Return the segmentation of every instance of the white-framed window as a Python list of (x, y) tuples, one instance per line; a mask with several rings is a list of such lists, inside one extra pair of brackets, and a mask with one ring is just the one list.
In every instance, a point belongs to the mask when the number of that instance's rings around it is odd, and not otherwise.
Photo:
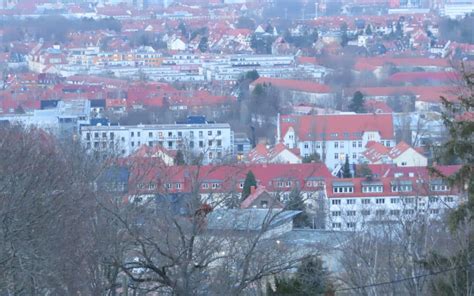
[(356, 227), (356, 223), (354, 222), (348, 222), (347, 224), (346, 222), (346, 227), (349, 228), (355, 228)]
[(350, 205), (356, 204), (356, 199), (347, 199), (346, 202), (346, 204), (352, 204)]
[(348, 216), (356, 216), (356, 211), (350, 210), (352, 211), (347, 211), (346, 214)]
[(400, 198), (391, 198), (390, 200), (391, 204), (396, 204), (400, 203)]
[(364, 205), (369, 204), (371, 203), (371, 200), (369, 199), (363, 199), (361, 200), (362, 204), (366, 204)]
[(332, 205), (340, 205), (341, 204), (341, 200), (339, 199), (334, 199), (332, 200), (331, 201)]
[(381, 209), (377, 210), (376, 209), (375, 213), (377, 216), (381, 216), (385, 215), (385, 210)]
[(384, 204), (385, 203), (385, 199), (383, 198), (377, 198), (376, 200), (376, 204)]
[(399, 216), (400, 214), (400, 210), (396, 209), (394, 210), (390, 210), (389, 214), (390, 212), (390, 215), (396, 216)]
[(341, 211), (332, 211), (331, 214), (334, 218), (335, 217), (341, 216)]
[(370, 210), (364, 209), (365, 210), (361, 210), (361, 215), (366, 216), (370, 215)]
[(334, 159), (339, 159), (339, 153), (335, 153), (334, 155)]
[(335, 228), (340, 229), (341, 227), (341, 223), (332, 223), (332, 228)]
[(448, 197), (444, 197), (444, 201), (447, 202), (454, 202), (454, 198), (450, 196), (446, 196)]

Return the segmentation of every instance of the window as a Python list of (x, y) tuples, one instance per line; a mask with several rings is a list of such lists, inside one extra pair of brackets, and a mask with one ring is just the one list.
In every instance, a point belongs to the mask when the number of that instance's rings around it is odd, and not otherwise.
[(370, 199), (362, 199), (361, 203), (362, 201), (362, 204), (370, 204)]
[(376, 210), (375, 214), (378, 216), (386, 215), (385, 214), (385, 210)]
[(362, 148), (362, 141), (358, 141), (358, 148)]
[(320, 142), (316, 142), (316, 148), (321, 148), (321, 143)]
[(178, 131), (178, 137), (182, 137), (182, 132), (180, 131)]
[(334, 199), (330, 202), (332, 202), (332, 205), (340, 205), (341, 204), (341, 200), (339, 199)]
[(439, 209), (430, 209), (430, 214), (439, 214)]
[(90, 134), (88, 131), (86, 134), (86, 140), (90, 140)]
[(356, 223), (354, 222), (349, 222), (347, 223), (346, 224), (347, 228), (355, 228), (356, 227)]
[(434, 203), (435, 203), (439, 201), (439, 198), (437, 197), (429, 197), (429, 202)]
[(189, 147), (192, 148), (194, 148), (194, 141), (190, 141), (189, 143)]
[(337, 153), (334, 154), (334, 159), (337, 159), (335, 160), (339, 159), (339, 154)]
[(157, 189), (156, 188), (156, 184), (154, 183), (149, 183), (148, 185), (148, 189), (151, 190)]
[(212, 136), (212, 131), (208, 131), (208, 136)]
[(401, 215), (400, 214), (400, 210), (390, 210), (390, 215), (397, 216)]
[(222, 147), (222, 140), (217, 140), (217, 147)]
[(217, 136), (221, 136), (222, 132), (221, 134), (221, 130), (217, 130)]
[(173, 135), (171, 131), (169, 132), (168, 133), (168, 137), (172, 137), (172, 135)]
[(94, 138), (98, 138), (99, 137), (99, 133), (97, 132), (94, 133)]
[(356, 211), (348, 211), (346, 212), (347, 216), (356, 216)]
[(385, 203), (385, 199), (383, 198), (377, 198), (376, 200), (376, 204), (384, 204)]
[(406, 199), (405, 197), (405, 203), (410, 204), (415, 202), (415, 198), (411, 197), (407, 197)]
[(444, 197), (444, 201), (447, 202), (454, 202), (454, 198), (452, 197)]
[(340, 142), (340, 147), (343, 148), (344, 148), (344, 142)]
[(208, 189), (209, 188), (209, 184), (208, 183), (204, 183), (201, 185), (202, 189)]
[(353, 153), (352, 156), (353, 159), (356, 159), (357, 158), (357, 154), (355, 153)]
[(355, 148), (357, 147), (357, 142), (355, 141), (352, 142), (352, 147)]
[(304, 145), (305, 150), (306, 149), (310, 148), (309, 147), (309, 146), (306, 142)]
[(203, 137), (203, 131), (199, 131), (199, 137)]
[(362, 210), (361, 213), (363, 216), (367, 216), (370, 215), (370, 210)]
[(131, 132), (131, 137), (134, 137), (134, 132)]
[(176, 189), (181, 189), (181, 183), (176, 183), (175, 186)]
[(153, 133), (151, 132), (149, 132), (149, 136), (150, 138), (153, 137)]
[(240, 182), (239, 184), (239, 188), (241, 188), (241, 190), (244, 186), (244, 182)]
[(332, 211), (331, 214), (334, 218), (335, 217), (341, 216), (341, 211)]
[(141, 136), (141, 132), (137, 132), (137, 136), (140, 137)]
[(341, 228), (341, 223), (332, 223), (332, 228)]
[(172, 141), (168, 141), (168, 148), (172, 148), (173, 146), (173, 142)]
[(335, 142), (334, 144), (334, 148), (338, 148), (339, 146), (339, 142)]
[(165, 185), (166, 189), (171, 189), (172, 188), (172, 184), (170, 183), (166, 183)]
[(400, 198), (391, 198), (390, 200), (391, 204), (396, 204), (400, 203)]
[(132, 140), (131, 145), (133, 148), (135, 145), (135, 144)]
[(199, 141), (199, 147), (202, 148), (203, 148), (204, 144), (203, 145), (203, 141)]
[(286, 181), (286, 187), (290, 187), (291, 185), (291, 181)]
[(105, 132), (102, 133), (102, 138), (106, 138), (107, 137), (107, 133)]
[(210, 140), (208, 142), (208, 146), (211, 147), (213, 142), (214, 141)]
[(347, 199), (346, 202), (346, 204), (353, 204), (351, 205), (356, 204), (356, 200), (354, 199)]
[(403, 210), (403, 214), (406, 214), (410, 215), (414, 214), (414, 210), (412, 209), (405, 209), (407, 210)]
[(110, 135), (110, 139), (113, 140), (114, 138), (114, 133), (111, 132)]

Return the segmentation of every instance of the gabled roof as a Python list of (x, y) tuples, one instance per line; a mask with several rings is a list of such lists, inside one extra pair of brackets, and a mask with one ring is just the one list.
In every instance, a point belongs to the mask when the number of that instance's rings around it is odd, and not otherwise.
[(328, 115), (306, 115), (298, 116), (290, 115), (282, 116), (280, 123), (282, 137), (285, 136), (291, 126), (294, 129), (300, 141), (313, 140), (361, 140), (363, 132), (372, 131), (379, 132), (383, 139), (390, 139), (394, 138), (394, 134), (392, 114), (332, 114)]
[(282, 143), (277, 143), (274, 147), (268, 148), (264, 143), (259, 143), (256, 147), (249, 152), (247, 159), (249, 162), (258, 163), (267, 163), (275, 161), (279, 156), (282, 152), (287, 151), (295, 155), (295, 157), (300, 158), (299, 154), (299, 150), (295, 151), (295, 149), (290, 149)]
[(371, 163), (377, 162), (385, 156), (386, 156), (390, 149), (380, 143), (379, 142), (369, 141), (366, 146), (367, 149), (363, 152), (363, 156), (368, 159)]
[(403, 141), (402, 141), (400, 142), (388, 152), (388, 156), (393, 159), (397, 158), (398, 157), (412, 147)]

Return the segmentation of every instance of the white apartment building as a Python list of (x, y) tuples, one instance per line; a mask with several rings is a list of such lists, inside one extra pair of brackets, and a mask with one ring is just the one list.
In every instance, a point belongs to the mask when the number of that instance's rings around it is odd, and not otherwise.
[(202, 153), (204, 163), (210, 163), (220, 161), (224, 158), (233, 155), (233, 134), (229, 124), (211, 123), (204, 123), (202, 124), (174, 124), (152, 125), (118, 126), (83, 126), (81, 129), (81, 140), (88, 151), (113, 153), (124, 156), (128, 156), (134, 152), (143, 145), (153, 146), (160, 145), (169, 150), (181, 150), (198, 155)]
[(331, 114), (329, 115), (306, 115), (300, 116), (292, 115), (282, 116), (279, 120), (277, 136), (277, 142), (282, 142), (289, 148), (299, 148), (302, 157), (308, 156), (314, 153), (318, 153), (323, 161), (331, 171), (337, 172), (344, 163), (347, 155), (351, 164), (356, 163), (366, 149), (366, 145), (370, 141), (378, 142), (387, 147), (394, 147), (396, 143), (394, 134), (392, 114)]
[(441, 178), (430, 178), (426, 168), (419, 167), (411, 172), (407, 171), (395, 173), (389, 177), (375, 178), (334, 179), (327, 184), (328, 194), (326, 220), (326, 229), (338, 231), (358, 231), (375, 224), (385, 222), (396, 222), (420, 219), (437, 220), (450, 209), (454, 208), (462, 202), (462, 197), (457, 190), (450, 188)]

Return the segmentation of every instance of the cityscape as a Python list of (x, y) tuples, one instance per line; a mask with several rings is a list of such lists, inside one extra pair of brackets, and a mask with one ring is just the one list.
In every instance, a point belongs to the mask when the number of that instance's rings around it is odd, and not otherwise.
[(0, 277), (0, 295), (99, 295), (116, 296), (139, 295), (365, 295), (474, 295), (474, 0), (5, 0), (0, 3)]

